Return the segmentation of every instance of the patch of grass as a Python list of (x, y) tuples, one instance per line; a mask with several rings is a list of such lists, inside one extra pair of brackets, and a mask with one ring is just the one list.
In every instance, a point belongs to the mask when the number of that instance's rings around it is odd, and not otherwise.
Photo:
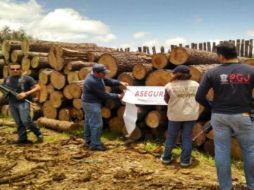
[(119, 140), (121, 137), (122, 136), (118, 134), (120, 133), (115, 133), (109, 130), (110, 129), (105, 129), (104, 131), (103, 129), (102, 137), (102, 141), (113, 140)]

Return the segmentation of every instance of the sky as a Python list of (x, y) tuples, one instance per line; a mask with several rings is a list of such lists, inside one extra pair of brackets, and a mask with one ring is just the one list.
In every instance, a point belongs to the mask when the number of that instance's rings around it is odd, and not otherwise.
[(137, 49), (137, 47), (145, 45), (150, 47), (155, 46), (158, 48), (161, 46), (167, 47), (181, 43), (186, 45), (192, 42), (196, 43), (200, 42), (241, 39), (254, 39), (254, 0), (0, 0), (0, 29), (6, 26), (16, 30), (20, 29), (24, 29), (26, 33), (38, 39), (54, 41), (75, 42), (91, 42), (101, 46), (120, 48), (130, 47), (132, 51)]

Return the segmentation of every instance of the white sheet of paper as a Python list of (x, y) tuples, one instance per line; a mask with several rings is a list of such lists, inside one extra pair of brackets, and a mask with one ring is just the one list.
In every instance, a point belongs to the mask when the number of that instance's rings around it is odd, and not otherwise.
[(123, 117), (125, 125), (128, 135), (130, 135), (132, 133), (136, 126), (137, 115), (138, 109), (135, 104), (126, 103), (125, 111)]

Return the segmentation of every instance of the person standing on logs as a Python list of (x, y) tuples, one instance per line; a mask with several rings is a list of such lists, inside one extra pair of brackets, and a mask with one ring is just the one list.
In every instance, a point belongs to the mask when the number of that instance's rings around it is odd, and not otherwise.
[[(254, 190), (254, 124), (251, 119), (250, 115), (252, 100), (252, 92), (254, 85), (254, 67), (240, 63), (237, 57), (237, 51), (235, 45), (228, 42), (224, 42), (217, 46), (216, 48), (218, 59), (221, 65), (207, 71), (202, 79), (195, 99), (201, 104), (208, 107), (211, 107), (212, 113), (211, 122), (214, 132), (215, 160), (217, 171), (217, 175), (220, 187), (223, 190), (227, 190), (232, 189), (231, 164), (231, 138), (233, 134), (236, 137), (240, 145), (243, 155), (245, 178), (249, 189)], [(210, 88), (212, 88), (214, 92), (214, 97), (212, 103), (207, 101), (206, 96)]]
[(192, 139), (192, 130), (195, 123), (199, 115), (199, 104), (196, 102), (195, 97), (199, 85), (196, 81), (190, 80), (191, 76), (190, 71), (188, 66), (184, 65), (178, 65), (173, 71), (173, 77), (171, 81), (165, 86), (165, 95), (164, 99), (168, 104), (168, 112), (167, 110), (168, 124), (167, 137), (165, 143), (165, 148), (164, 152), (161, 157), (162, 163), (166, 164), (170, 164), (172, 160), (172, 150), (175, 144), (176, 139), (179, 131), (182, 129), (182, 149), (180, 161), (180, 165), (183, 167), (187, 167), (191, 165)]
[(11, 63), (9, 67), (10, 76), (5, 79), (4, 86), (10, 89), (12, 93), (8, 92), (9, 105), (9, 109), (14, 120), (17, 126), (18, 140), (14, 143), (19, 144), (28, 144), (33, 142), (27, 139), (27, 133), (26, 129), (30, 130), (36, 135), (37, 139), (36, 143), (43, 143), (43, 136), (40, 130), (31, 119), (30, 114), (31, 95), (36, 92), (40, 90), (40, 87), (32, 77), (21, 74), (21, 66), (17, 63)]
[(103, 64), (94, 64), (92, 71), (85, 79), (83, 86), (82, 97), (82, 105), (85, 115), (84, 132), (84, 136), (85, 142), (84, 147), (89, 147), (90, 150), (94, 150), (103, 151), (107, 149), (100, 140), (103, 124), (101, 112), (101, 106), (102, 102), (108, 98), (121, 98), (122, 94), (110, 93), (105, 92), (105, 85), (110, 86), (117, 86), (122, 85), (126, 87), (128, 83), (120, 81), (106, 77), (106, 74), (109, 72)]

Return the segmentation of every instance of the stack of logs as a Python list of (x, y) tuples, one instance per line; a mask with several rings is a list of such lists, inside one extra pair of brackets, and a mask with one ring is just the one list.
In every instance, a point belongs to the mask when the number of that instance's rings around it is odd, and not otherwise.
[[(0, 52), (0, 74), (2, 79), (8, 77), (8, 64), (12, 62), (16, 62), (20, 63), (24, 74), (30, 75), (37, 80), (41, 87), (41, 93), (36, 97), (38, 103), (42, 107), (37, 111), (42, 111), (42, 116), (37, 122), (51, 128), (62, 130), (75, 129), (78, 123), (83, 122), (84, 116), (81, 102), (82, 84), (84, 79), (95, 63), (103, 63), (110, 71), (108, 77), (127, 82), (131, 85), (136, 86), (163, 86), (171, 80), (172, 76), (172, 69), (178, 65), (184, 64), (190, 66), (192, 79), (199, 82), (203, 74), (209, 69), (218, 65), (216, 53), (214, 53), (179, 47), (173, 48), (170, 54), (160, 53), (149, 55), (132, 52), (119, 52), (111, 48), (100, 47), (95, 44), (87, 43), (79, 43), (79, 44), (42, 41), (36, 41), (30, 42), (26, 40), (22, 41), (5, 41), (2, 46), (2, 52)], [(138, 117), (137, 126), (130, 138), (137, 139), (142, 136), (163, 137), (167, 127), (166, 106), (138, 106), (139, 110)], [(112, 131), (126, 134), (123, 119), (123, 115), (125, 107), (124, 102), (112, 100), (107, 100), (102, 108), (102, 115), (105, 123)], [(209, 124), (209, 113), (203, 107), (200, 111), (200, 117), (195, 126), (193, 132), (193, 137), (201, 133), (194, 141), (196, 146), (203, 146), (208, 152), (213, 153), (213, 130), (202, 134), (203, 129)], [(254, 59), (241, 58), (241, 61), (247, 64), (254, 65)], [(120, 93), (122, 89), (118, 89), (107, 87), (107, 91)], [(235, 147), (233, 151), (236, 157), (241, 157)], [(6, 106), (2, 106), (2, 113), (8, 113)], [(209, 94), (209, 98), (212, 98), (212, 90)], [(233, 143), (236, 143), (233, 138)]]

